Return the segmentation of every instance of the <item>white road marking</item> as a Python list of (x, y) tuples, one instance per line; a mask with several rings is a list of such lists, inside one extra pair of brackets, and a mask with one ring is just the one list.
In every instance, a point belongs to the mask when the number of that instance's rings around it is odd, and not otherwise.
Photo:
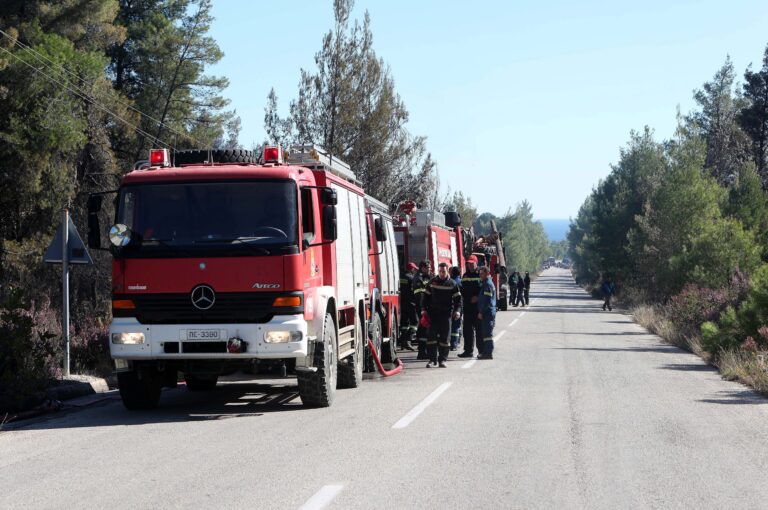
[(472, 367), (477, 361), (477, 359), (471, 359), (461, 366), (462, 369), (467, 369)]
[(338, 485), (325, 485), (306, 502), (300, 508), (300, 510), (318, 510), (326, 507), (343, 489), (344, 485), (336, 484)]
[(493, 338), (494, 341), (498, 341), (502, 335), (503, 336), (506, 332), (506, 330), (503, 330)]
[(406, 427), (414, 420), (431, 404), (439, 398), (441, 394), (445, 392), (452, 384), (452, 382), (444, 382), (429, 395), (412, 409), (402, 418), (391, 427), (394, 429), (402, 429)]

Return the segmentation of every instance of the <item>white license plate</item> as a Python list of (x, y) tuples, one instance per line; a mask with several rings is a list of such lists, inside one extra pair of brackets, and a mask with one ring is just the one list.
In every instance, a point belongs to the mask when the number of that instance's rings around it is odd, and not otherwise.
[(185, 329), (186, 335), (181, 339), (206, 341), (211, 340), (223, 340), (227, 338), (227, 330), (213, 329)]

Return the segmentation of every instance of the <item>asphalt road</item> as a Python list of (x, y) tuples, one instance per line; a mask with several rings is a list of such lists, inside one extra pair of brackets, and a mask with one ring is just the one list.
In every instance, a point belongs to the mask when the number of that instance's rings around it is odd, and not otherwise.
[(410, 359), (403, 374), (387, 379), (370, 376), (361, 389), (340, 391), (332, 409), (304, 409), (297, 398), (294, 380), (228, 381), (212, 392), (192, 394), (182, 387), (163, 393), (160, 410), (128, 413), (113, 396), (82, 408), (10, 427), (0, 432), (0, 508), (324, 508), (622, 508), (766, 508), (768, 504), (768, 402), (737, 383), (726, 382), (695, 356), (665, 344), (617, 312), (601, 312), (600, 305), (577, 287), (565, 270), (550, 269), (533, 283), (531, 307), (498, 313), (496, 335), (500, 335), (493, 361), (450, 360), (448, 369), (429, 369)]

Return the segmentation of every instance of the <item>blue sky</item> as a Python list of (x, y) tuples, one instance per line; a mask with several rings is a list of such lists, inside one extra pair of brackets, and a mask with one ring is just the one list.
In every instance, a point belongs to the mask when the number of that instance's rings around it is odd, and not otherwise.
[[(389, 64), (398, 91), (410, 112), (409, 131), (428, 137), (428, 147), (438, 164), (443, 187), (466, 192), (480, 210), (500, 214), (527, 198), (537, 218), (572, 218), (595, 184), (608, 174), (631, 130), (653, 127), (660, 140), (674, 133), (678, 105), (684, 113), (693, 108), (692, 91), (711, 78), (730, 53), (739, 77), (750, 62), (759, 68), (768, 39), (768, 4), (765, 0), (628, 2), (591, 0), (546, 2), (413, 0), (357, 1), (352, 17), (361, 18), (366, 9), (371, 15), (375, 51)], [(313, 58), (332, 23), (332, 0), (283, 0), (277, 1), (215, 0), (212, 33), (226, 56), (208, 71), (231, 79), (226, 94), (242, 118), (241, 143), (246, 147), (264, 140), (263, 120), (266, 95), (274, 86), (283, 116), (296, 93), (300, 68), (314, 69)]]

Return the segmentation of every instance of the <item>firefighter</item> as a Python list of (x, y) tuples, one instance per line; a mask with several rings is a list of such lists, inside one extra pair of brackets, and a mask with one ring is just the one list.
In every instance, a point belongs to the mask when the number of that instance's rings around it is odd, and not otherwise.
[(447, 263), (443, 262), (438, 265), (438, 275), (429, 282), (424, 293), (424, 306), (430, 325), (427, 346), (430, 361), (425, 365), (429, 368), (438, 367), (445, 368), (450, 346), (449, 341), (452, 320), (460, 319), (462, 306), (462, 297), (460, 289), (454, 280), (449, 276)]
[(480, 277), (482, 282), (477, 304), (478, 312), (477, 317), (481, 322), (481, 327), (483, 343), (483, 347), (480, 353), (477, 357), (478, 360), (489, 360), (493, 359), (494, 342), (493, 337), (493, 330), (495, 325), (496, 307), (496, 290), (487, 267), (480, 267)]
[[(419, 271), (414, 275), (413, 286), (413, 292), (417, 310), (417, 317), (421, 317), (424, 313), (424, 293), (428, 284), (434, 276), (431, 272), (430, 262), (427, 260), (422, 260), (419, 265)], [(428, 328), (423, 325), (419, 319), (416, 333), (418, 345), (418, 352), (417, 359), (422, 360), (428, 359), (427, 349), (426, 348), (428, 337)]]
[(418, 266), (412, 262), (409, 262), (400, 280), (400, 284), (399, 288), (401, 308), (401, 320), (399, 346), (401, 350), (405, 350), (414, 351), (412, 345), (417, 328), (418, 323), (417, 306), (414, 293), (414, 279), (415, 275), (418, 271)]
[(476, 341), (478, 350), (481, 353), (481, 338), (480, 323), (477, 317), (477, 305), (481, 282), (477, 266), (478, 258), (474, 255), (467, 257), (466, 266), (466, 271), (462, 277), (461, 290), (464, 307), (464, 321), (463, 326), (464, 348), (463, 352), (457, 356), (464, 358), (473, 357)]
[[(462, 318), (460, 317), (452, 321), (450, 340), (450, 351), (456, 351), (460, 343), (460, 339), (462, 327)], [(461, 269), (457, 266), (451, 266), (449, 273), (451, 278), (458, 286), (461, 290)]]
[(517, 272), (516, 291), (516, 304), (522, 307), (526, 304), (524, 299), (525, 283), (524, 278), (522, 278), (519, 272)]

